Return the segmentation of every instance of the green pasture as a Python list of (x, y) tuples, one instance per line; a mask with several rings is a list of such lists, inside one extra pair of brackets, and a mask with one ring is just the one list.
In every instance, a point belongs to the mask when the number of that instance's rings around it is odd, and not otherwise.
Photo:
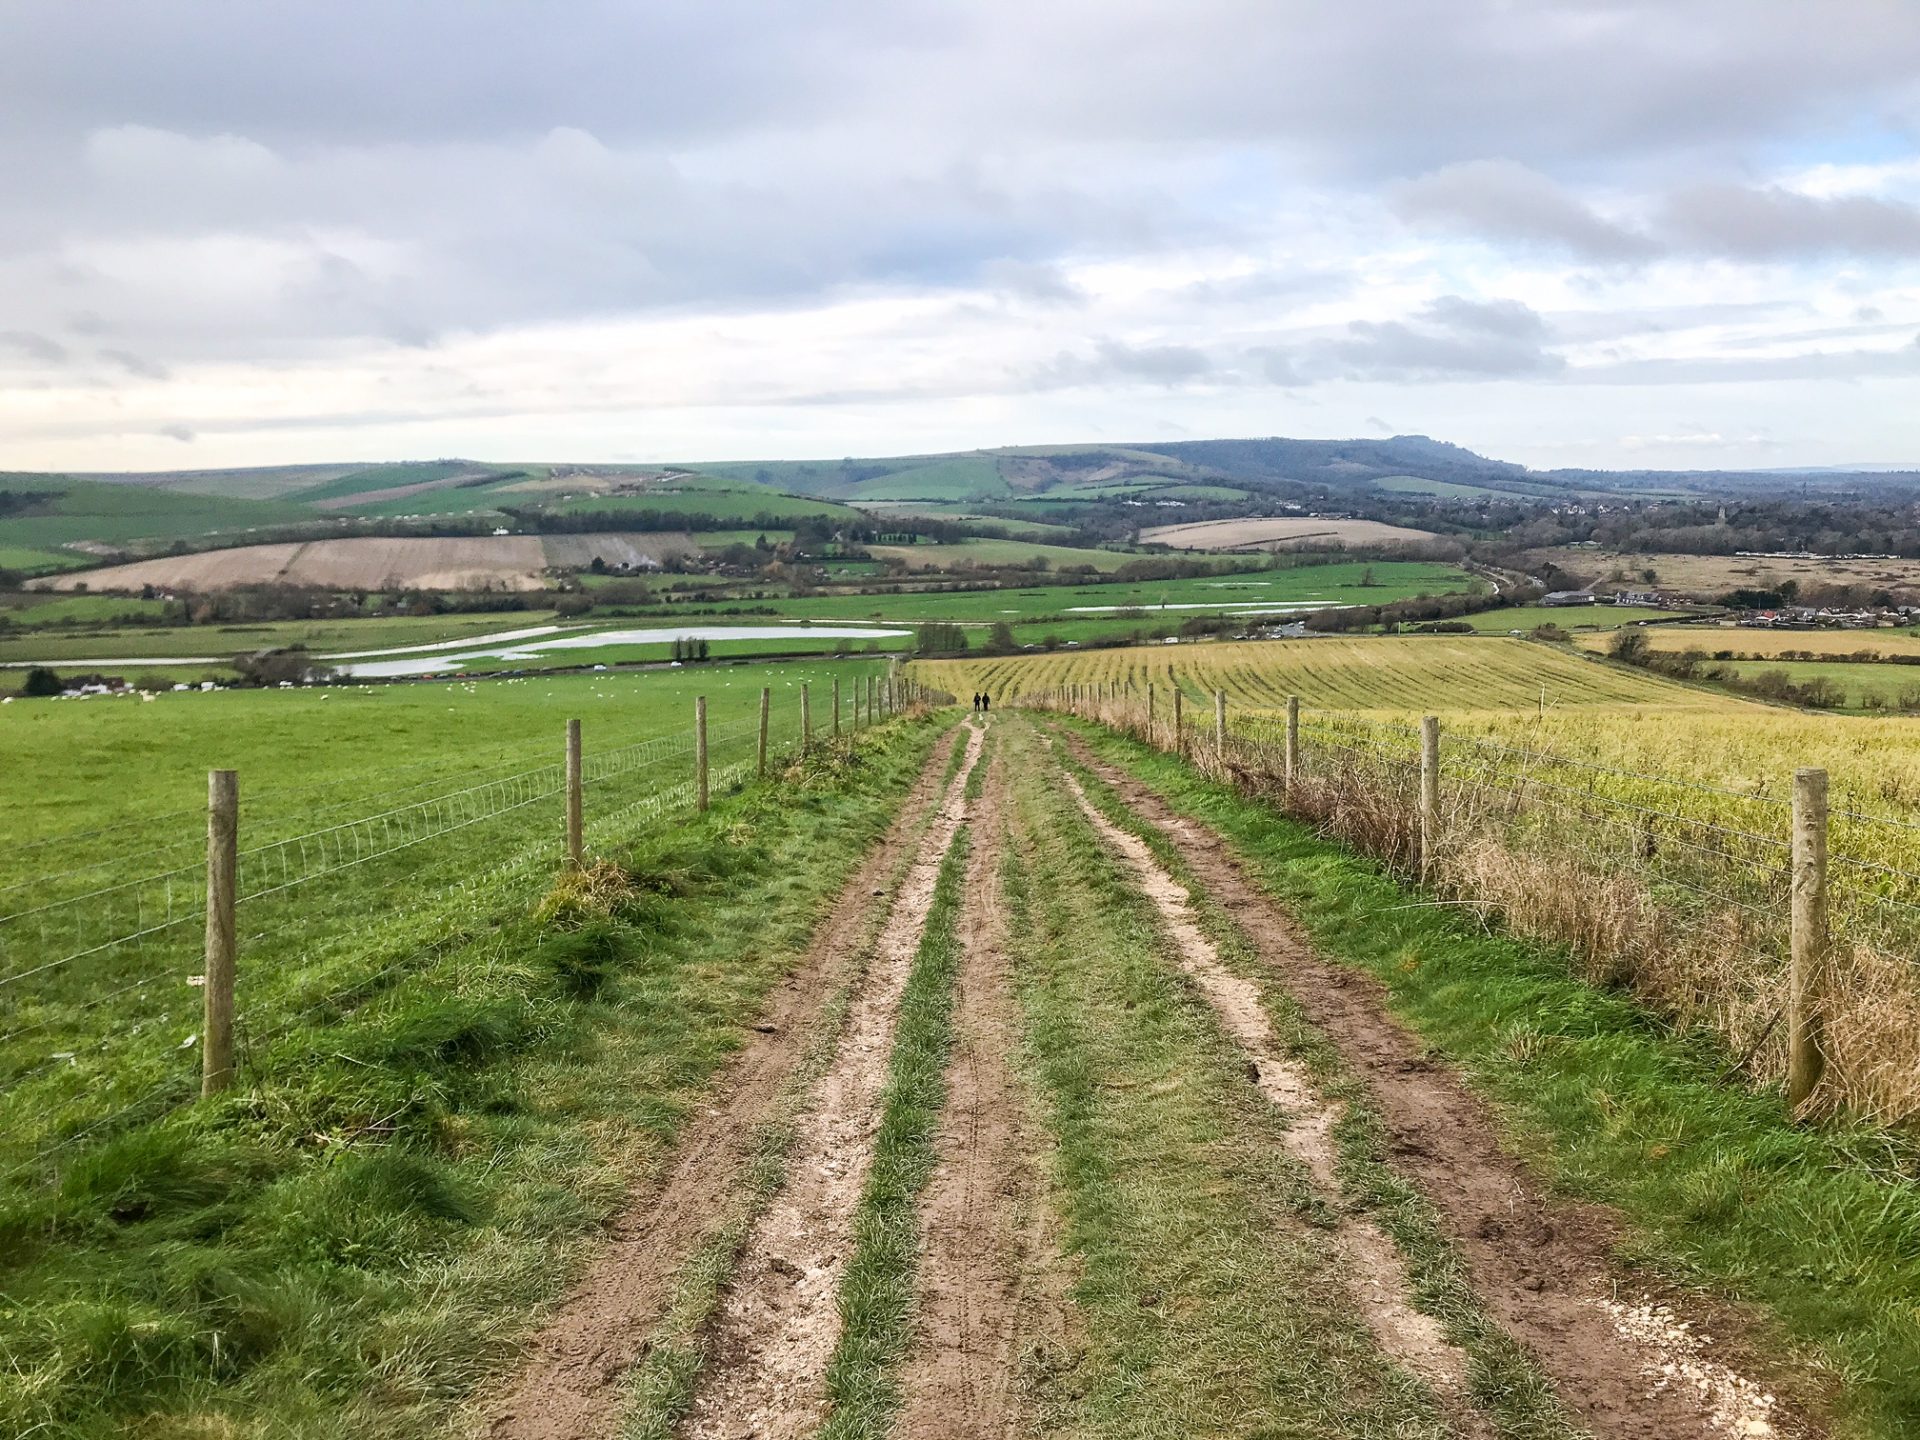
[(1723, 666), (1749, 681), (1766, 672), (1782, 673), (1797, 686), (1821, 678), (1838, 686), (1845, 696), (1843, 707), (1850, 709), (1890, 707), (1920, 694), (1920, 666), (1902, 664), (1832, 661), (1759, 660), (1755, 661), (1708, 661), (1710, 665)]
[(674, 488), (633, 495), (585, 496), (542, 508), (553, 514), (621, 514), (651, 512), (677, 516), (710, 516), (747, 525), (762, 516), (788, 520), (816, 517), (856, 523), (864, 518), (860, 512), (837, 503), (757, 489), (688, 489)]

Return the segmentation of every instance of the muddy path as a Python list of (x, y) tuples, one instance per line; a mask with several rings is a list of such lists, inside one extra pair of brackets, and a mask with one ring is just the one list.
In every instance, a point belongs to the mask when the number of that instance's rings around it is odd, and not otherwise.
[(1392, 1138), (1390, 1163), (1435, 1205), (1486, 1312), (1533, 1356), (1572, 1415), (1602, 1440), (1687, 1440), (1691, 1437), (1805, 1435), (1814, 1429), (1762, 1387), (1719, 1360), (1696, 1337), (1703, 1331), (1724, 1336), (1724, 1326), (1695, 1327), (1660, 1307), (1621, 1303), (1611, 1256), (1620, 1231), (1600, 1208), (1549, 1199), (1523, 1164), (1500, 1148), (1493, 1116), (1453, 1073), (1424, 1058), (1420, 1042), (1393, 1019), (1377, 982), (1317, 955), (1295, 923), (1262, 892), (1218, 834), (1179, 815), (1150, 787), (1096, 756), (1077, 736), (1060, 737), (1074, 759), (1112, 788), (1133, 815), (1169, 840), (1200, 886), (1228, 914), (1313, 1024), (1337, 1046), (1347, 1067), (1364, 1083)]
[(1008, 822), (1006, 764), (990, 773), (974, 823), (962, 927), (964, 950), (955, 990), (953, 1051), (947, 1074), (947, 1100), (937, 1141), (938, 1165), (922, 1197), (917, 1329), (913, 1348), (903, 1367), (904, 1407), (893, 1433), (911, 1440), (998, 1440), (1021, 1432), (1017, 1354), (1024, 1335), (1045, 1328), (1034, 1314), (1051, 1299), (1042, 1286), (1049, 1248), (1035, 1130), (1010, 1059), (1020, 1045), (1020, 1022), (1012, 989), (1001, 881)]
[(801, 1057), (826, 999), (881, 923), (907, 848), (919, 844), (936, 804), (945, 804), (942, 778), (959, 735), (936, 746), (894, 821), (843, 887), (804, 955), (768, 998), (760, 1021), (717, 1079), (710, 1099), (692, 1115), (663, 1173), (638, 1182), (608, 1229), (607, 1241), (530, 1345), (528, 1358), (506, 1391), (487, 1408), (487, 1433), (502, 1440), (584, 1440), (616, 1434), (628, 1376), (668, 1303), (680, 1267), (736, 1206), (762, 1124)]
[(1332, 1135), (1343, 1108), (1320, 1095), (1307, 1069), (1288, 1056), (1267, 1014), (1258, 987), (1227, 969), (1215, 945), (1194, 919), (1189, 892), (1159, 864), (1150, 848), (1132, 833), (1114, 824), (1091, 803), (1078, 779), (1063, 772), (1063, 784), (1107, 847), (1117, 853), (1141, 892), (1152, 902), (1182, 967), (1201, 991), (1222, 1029), (1248, 1059), (1249, 1077), (1267, 1101), (1288, 1119), (1284, 1148), (1306, 1169), (1318, 1194), (1333, 1205), (1334, 1223), (1326, 1234), (1342, 1259), (1352, 1296), (1381, 1349), (1434, 1388), (1460, 1433), (1478, 1439), (1494, 1433), (1469, 1399), (1469, 1356), (1448, 1340), (1438, 1319), (1415, 1308), (1410, 1278), (1392, 1240), (1372, 1220), (1339, 1210), (1338, 1147)]
[(832, 1062), (796, 1123), (783, 1185), (756, 1221), (738, 1256), (722, 1309), (712, 1324), (704, 1377), (678, 1433), (690, 1440), (790, 1440), (816, 1430), (826, 1414), (825, 1373), (840, 1332), (839, 1287), (854, 1245), (853, 1221), (870, 1165), (901, 996), (913, 967), (943, 861), (967, 820), (965, 787), (982, 751), (985, 728), (967, 726), (964, 757), (895, 892), (872, 961), (856, 992)]

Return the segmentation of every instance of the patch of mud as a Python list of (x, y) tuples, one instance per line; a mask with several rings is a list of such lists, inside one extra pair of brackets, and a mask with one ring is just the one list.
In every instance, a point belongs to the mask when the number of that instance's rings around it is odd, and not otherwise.
[(985, 729), (970, 725), (962, 761), (894, 899), (867, 975), (853, 1001), (838, 1050), (809, 1107), (798, 1119), (784, 1186), (758, 1219), (737, 1261), (733, 1281), (713, 1328), (708, 1371), (680, 1432), (690, 1440), (786, 1440), (813, 1432), (825, 1417), (824, 1374), (840, 1332), (838, 1287), (854, 1245), (853, 1220), (871, 1161), (900, 1002), (918, 950), (943, 861), (966, 819), (965, 785), (981, 752)]
[(802, 1053), (810, 1024), (876, 923), (886, 883), (936, 800), (950, 748), (937, 746), (886, 834), (849, 878), (799, 963), (770, 995), (760, 1021), (715, 1084), (712, 1098), (691, 1116), (663, 1177), (639, 1182), (610, 1225), (607, 1242), (530, 1346), (527, 1361), (504, 1395), (488, 1407), (489, 1433), (500, 1440), (580, 1440), (613, 1434), (625, 1396), (626, 1378), (667, 1305), (679, 1268), (736, 1206), (740, 1183), (752, 1164), (756, 1132)]
[(1338, 1046), (1348, 1067), (1366, 1083), (1392, 1139), (1392, 1166), (1420, 1189), (1441, 1216), (1443, 1229), (1465, 1262), (1473, 1288), (1493, 1320), (1531, 1353), (1568, 1409), (1601, 1440), (1683, 1440), (1741, 1434), (1728, 1423), (1763, 1419), (1770, 1429), (1747, 1434), (1801, 1436), (1818, 1432), (1786, 1401), (1719, 1361), (1712, 1362), (1739, 1391), (1773, 1399), (1765, 1414), (1735, 1414), (1691, 1381), (1677, 1384), (1674, 1353), (1608, 1313), (1617, 1286), (1610, 1259), (1619, 1235), (1618, 1220), (1598, 1206), (1546, 1198), (1523, 1163), (1501, 1148), (1493, 1115), (1454, 1073), (1426, 1059), (1423, 1044), (1389, 1015), (1384, 989), (1373, 978), (1323, 958), (1245, 870), (1219, 834), (1178, 814), (1149, 786), (1096, 756), (1075, 736), (1063, 741), (1077, 759), (1114, 788), (1129, 809), (1169, 838), (1199, 881), (1274, 969), (1309, 1021)]
[(1255, 985), (1225, 968), (1214, 944), (1193, 919), (1190, 894), (1159, 863), (1143, 840), (1113, 823), (1092, 804), (1076, 777), (1063, 773), (1065, 785), (1102, 839), (1122, 857), (1142, 892), (1152, 901), (1185, 969), (1212, 1007), (1223, 1029), (1248, 1057), (1252, 1077), (1261, 1093), (1290, 1119), (1284, 1141), (1287, 1151), (1306, 1168), (1324, 1199), (1333, 1202), (1338, 1219), (1329, 1236), (1346, 1264), (1354, 1296), (1381, 1347), (1459, 1407), (1468, 1390), (1469, 1357), (1445, 1338), (1439, 1321), (1412, 1306), (1406, 1270), (1390, 1238), (1368, 1218), (1338, 1212), (1339, 1185), (1335, 1172), (1337, 1148), (1331, 1134), (1343, 1111), (1320, 1097), (1305, 1069), (1285, 1055)]
[(903, 1370), (905, 1404), (894, 1433), (910, 1440), (998, 1440), (1019, 1433), (1019, 1351), (1036, 1273), (1044, 1255), (1035, 1143), (1010, 1057), (1019, 1046), (1000, 880), (1005, 834), (1005, 766), (995, 765), (984, 792), (967, 877), (961, 965), (956, 979), (953, 1050), (933, 1172), (923, 1197), (918, 1320), (914, 1346)]

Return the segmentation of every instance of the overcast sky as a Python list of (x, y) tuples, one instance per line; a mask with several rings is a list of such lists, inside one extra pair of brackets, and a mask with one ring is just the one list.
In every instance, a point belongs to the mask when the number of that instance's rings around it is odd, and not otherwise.
[(1535, 465), (1757, 467), (1920, 460), (1920, 12), (1915, 0), (1326, 0), (405, 0), (7, 0), (0, 26), (0, 467), (138, 469), (357, 458), (662, 459), (869, 455), (1037, 442), (1420, 432)]

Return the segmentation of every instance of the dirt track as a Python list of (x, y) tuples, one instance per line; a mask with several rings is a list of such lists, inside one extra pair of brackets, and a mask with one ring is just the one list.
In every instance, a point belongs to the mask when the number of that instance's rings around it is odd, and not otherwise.
[[(553, 1440), (619, 1436), (630, 1382), (690, 1255), (730, 1223), (741, 1236), (718, 1307), (699, 1335), (698, 1379), (672, 1433), (701, 1440), (813, 1435), (832, 1415), (824, 1381), (842, 1328), (841, 1280), (860, 1239), (853, 1225), (872, 1162), (899, 1007), (928, 918), (942, 861), (964, 827), (971, 832), (949, 1053), (932, 1172), (920, 1193), (912, 1312), (892, 1367), (891, 1433), (922, 1439), (1052, 1433), (1047, 1405), (1066, 1414), (1102, 1377), (1074, 1373), (1070, 1287), (1077, 1265), (1051, 1166), (1053, 1112), (1038, 1104), (1018, 975), (1024, 939), (1010, 924), (1000, 879), (1017, 847), (1010, 790), (1073, 817), (1111, 858), (1119, 883), (1149, 904), (1160, 955), (1244, 1062), (1250, 1103), (1278, 1116), (1279, 1147), (1298, 1170), (1322, 1239), (1360, 1335), (1422, 1394), (1398, 1433), (1426, 1434), (1437, 1412), (1450, 1435), (1477, 1437), (1512, 1434), (1470, 1344), (1425, 1308), (1405, 1254), (1347, 1187), (1336, 1129), (1347, 1110), (1286, 1047), (1248, 966), (1263, 966), (1361, 1083), (1389, 1138), (1387, 1162), (1429, 1202), (1481, 1314), (1519, 1348), (1576, 1431), (1609, 1440), (1810, 1435), (1818, 1432), (1673, 1324), (1670, 1317), (1620, 1302), (1611, 1255), (1618, 1233), (1604, 1212), (1550, 1198), (1499, 1144), (1491, 1114), (1392, 1020), (1377, 985), (1317, 955), (1216, 834), (1178, 816), (1151, 790), (1065, 734), (1037, 736), (1025, 716), (1001, 716), (981, 799), (969, 815), (966, 778), (984, 754), (986, 725), (967, 726), (959, 766), (943, 787), (944, 746), (923, 774), (887, 839), (867, 860), (659, 1179), (639, 1185), (601, 1254), (545, 1328), (516, 1384), (493, 1411), (495, 1436)], [(785, 1104), (792, 1122), (783, 1181), (756, 1202), (743, 1182), (764, 1123)], [(1295, 1399), (1280, 1394), (1245, 1433), (1305, 1433)], [(1134, 830), (1163, 837), (1188, 879), (1177, 878)], [(1232, 964), (1215, 941), (1222, 925), (1234, 932)], [(1051, 1381), (1029, 1374), (1039, 1354), (1055, 1365)]]
[(758, 1131), (799, 1060), (829, 992), (847, 982), (886, 910), (884, 899), (942, 794), (939, 774), (949, 751), (938, 748), (886, 837), (848, 882), (801, 963), (772, 998), (767, 1014), (719, 1083), (712, 1103), (696, 1114), (663, 1178), (641, 1182), (610, 1228), (608, 1242), (536, 1338), (523, 1371), (493, 1410), (492, 1434), (504, 1440), (582, 1440), (616, 1433), (627, 1377), (663, 1312), (678, 1269), (735, 1206), (751, 1161)]
[(1379, 986), (1316, 955), (1295, 926), (1254, 886), (1219, 837), (1175, 815), (1149, 788), (1069, 740), (1074, 757), (1114, 788), (1132, 812), (1173, 841), (1184, 862), (1278, 974), (1310, 1020), (1336, 1043), (1346, 1064), (1363, 1077), (1393, 1136), (1393, 1163), (1438, 1208), (1469, 1268), (1475, 1291), (1497, 1321), (1538, 1359), (1564, 1404), (1597, 1436), (1644, 1440), (1700, 1435), (1767, 1436), (1801, 1429), (1754, 1399), (1763, 1389), (1717, 1363), (1693, 1364), (1689, 1384), (1678, 1383), (1682, 1346), (1609, 1310), (1616, 1285), (1609, 1257), (1618, 1234), (1609, 1217), (1595, 1208), (1548, 1200), (1520, 1163), (1500, 1149), (1492, 1116), (1454, 1077), (1422, 1057), (1419, 1043), (1391, 1018)]

